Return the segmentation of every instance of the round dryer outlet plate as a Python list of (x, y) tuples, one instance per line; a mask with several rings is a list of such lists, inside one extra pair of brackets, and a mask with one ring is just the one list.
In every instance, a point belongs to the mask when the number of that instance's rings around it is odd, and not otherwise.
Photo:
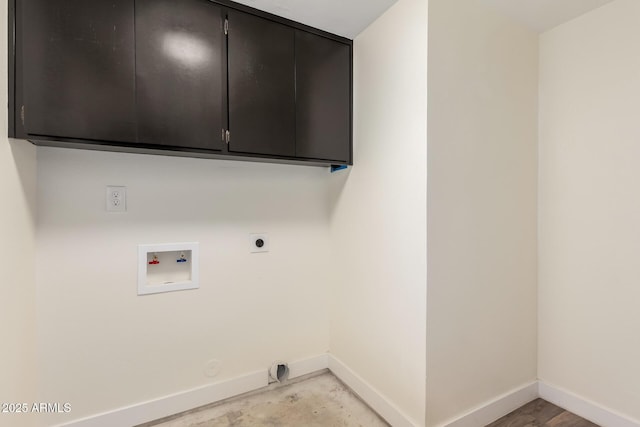
[(249, 237), (250, 252), (252, 253), (269, 252), (269, 237), (267, 233), (252, 233)]

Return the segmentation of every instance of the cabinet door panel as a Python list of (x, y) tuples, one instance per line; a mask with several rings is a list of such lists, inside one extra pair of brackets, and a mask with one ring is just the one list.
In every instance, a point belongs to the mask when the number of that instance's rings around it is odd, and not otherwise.
[(229, 128), (232, 133), (228, 151), (268, 155), (295, 156), (295, 88), (294, 41), (295, 33), (293, 29), (252, 15), (234, 11), (229, 11), (228, 57), (229, 65)]
[(222, 146), (221, 133), (223, 126), (223, 106), (222, 88), (223, 66), (223, 21), (221, 7), (205, 0), (136, 0), (136, 72), (138, 127), (138, 139), (140, 143), (202, 149), (220, 150)]
[(88, 1), (84, 0), (23, 0), (22, 22), (25, 105), (25, 126), (27, 134), (110, 141), (135, 141), (134, 21), (134, 4), (132, 0)]
[(296, 30), (296, 106), (297, 110), (296, 129), (296, 157), (311, 158), (346, 162), (350, 161), (351, 124), (350, 113), (351, 108), (350, 93), (350, 46), (316, 35)]

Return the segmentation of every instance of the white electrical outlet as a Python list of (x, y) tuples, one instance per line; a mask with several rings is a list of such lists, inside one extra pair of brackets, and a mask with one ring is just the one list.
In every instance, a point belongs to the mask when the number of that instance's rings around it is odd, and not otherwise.
[(264, 233), (258, 234), (250, 234), (250, 252), (253, 253), (265, 252), (269, 252), (269, 241), (268, 234)]
[(122, 186), (107, 186), (106, 193), (106, 210), (109, 212), (126, 212), (126, 187)]

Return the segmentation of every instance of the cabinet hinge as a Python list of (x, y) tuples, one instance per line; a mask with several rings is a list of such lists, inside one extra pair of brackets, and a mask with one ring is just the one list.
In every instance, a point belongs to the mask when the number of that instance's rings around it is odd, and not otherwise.
[(24, 105), (22, 105), (20, 115), (22, 124), (24, 127), (25, 121), (25, 109)]
[(229, 144), (231, 136), (230, 137), (230, 132), (228, 129), (225, 134), (225, 140), (227, 145)]
[(224, 34), (227, 35), (228, 35), (229, 29), (229, 23), (228, 19), (225, 19), (224, 24)]

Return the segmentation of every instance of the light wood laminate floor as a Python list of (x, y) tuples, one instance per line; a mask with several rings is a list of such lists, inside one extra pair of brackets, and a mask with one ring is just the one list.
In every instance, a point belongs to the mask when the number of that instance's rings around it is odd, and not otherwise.
[(485, 427), (600, 427), (595, 424), (542, 399), (537, 399), (490, 424)]

